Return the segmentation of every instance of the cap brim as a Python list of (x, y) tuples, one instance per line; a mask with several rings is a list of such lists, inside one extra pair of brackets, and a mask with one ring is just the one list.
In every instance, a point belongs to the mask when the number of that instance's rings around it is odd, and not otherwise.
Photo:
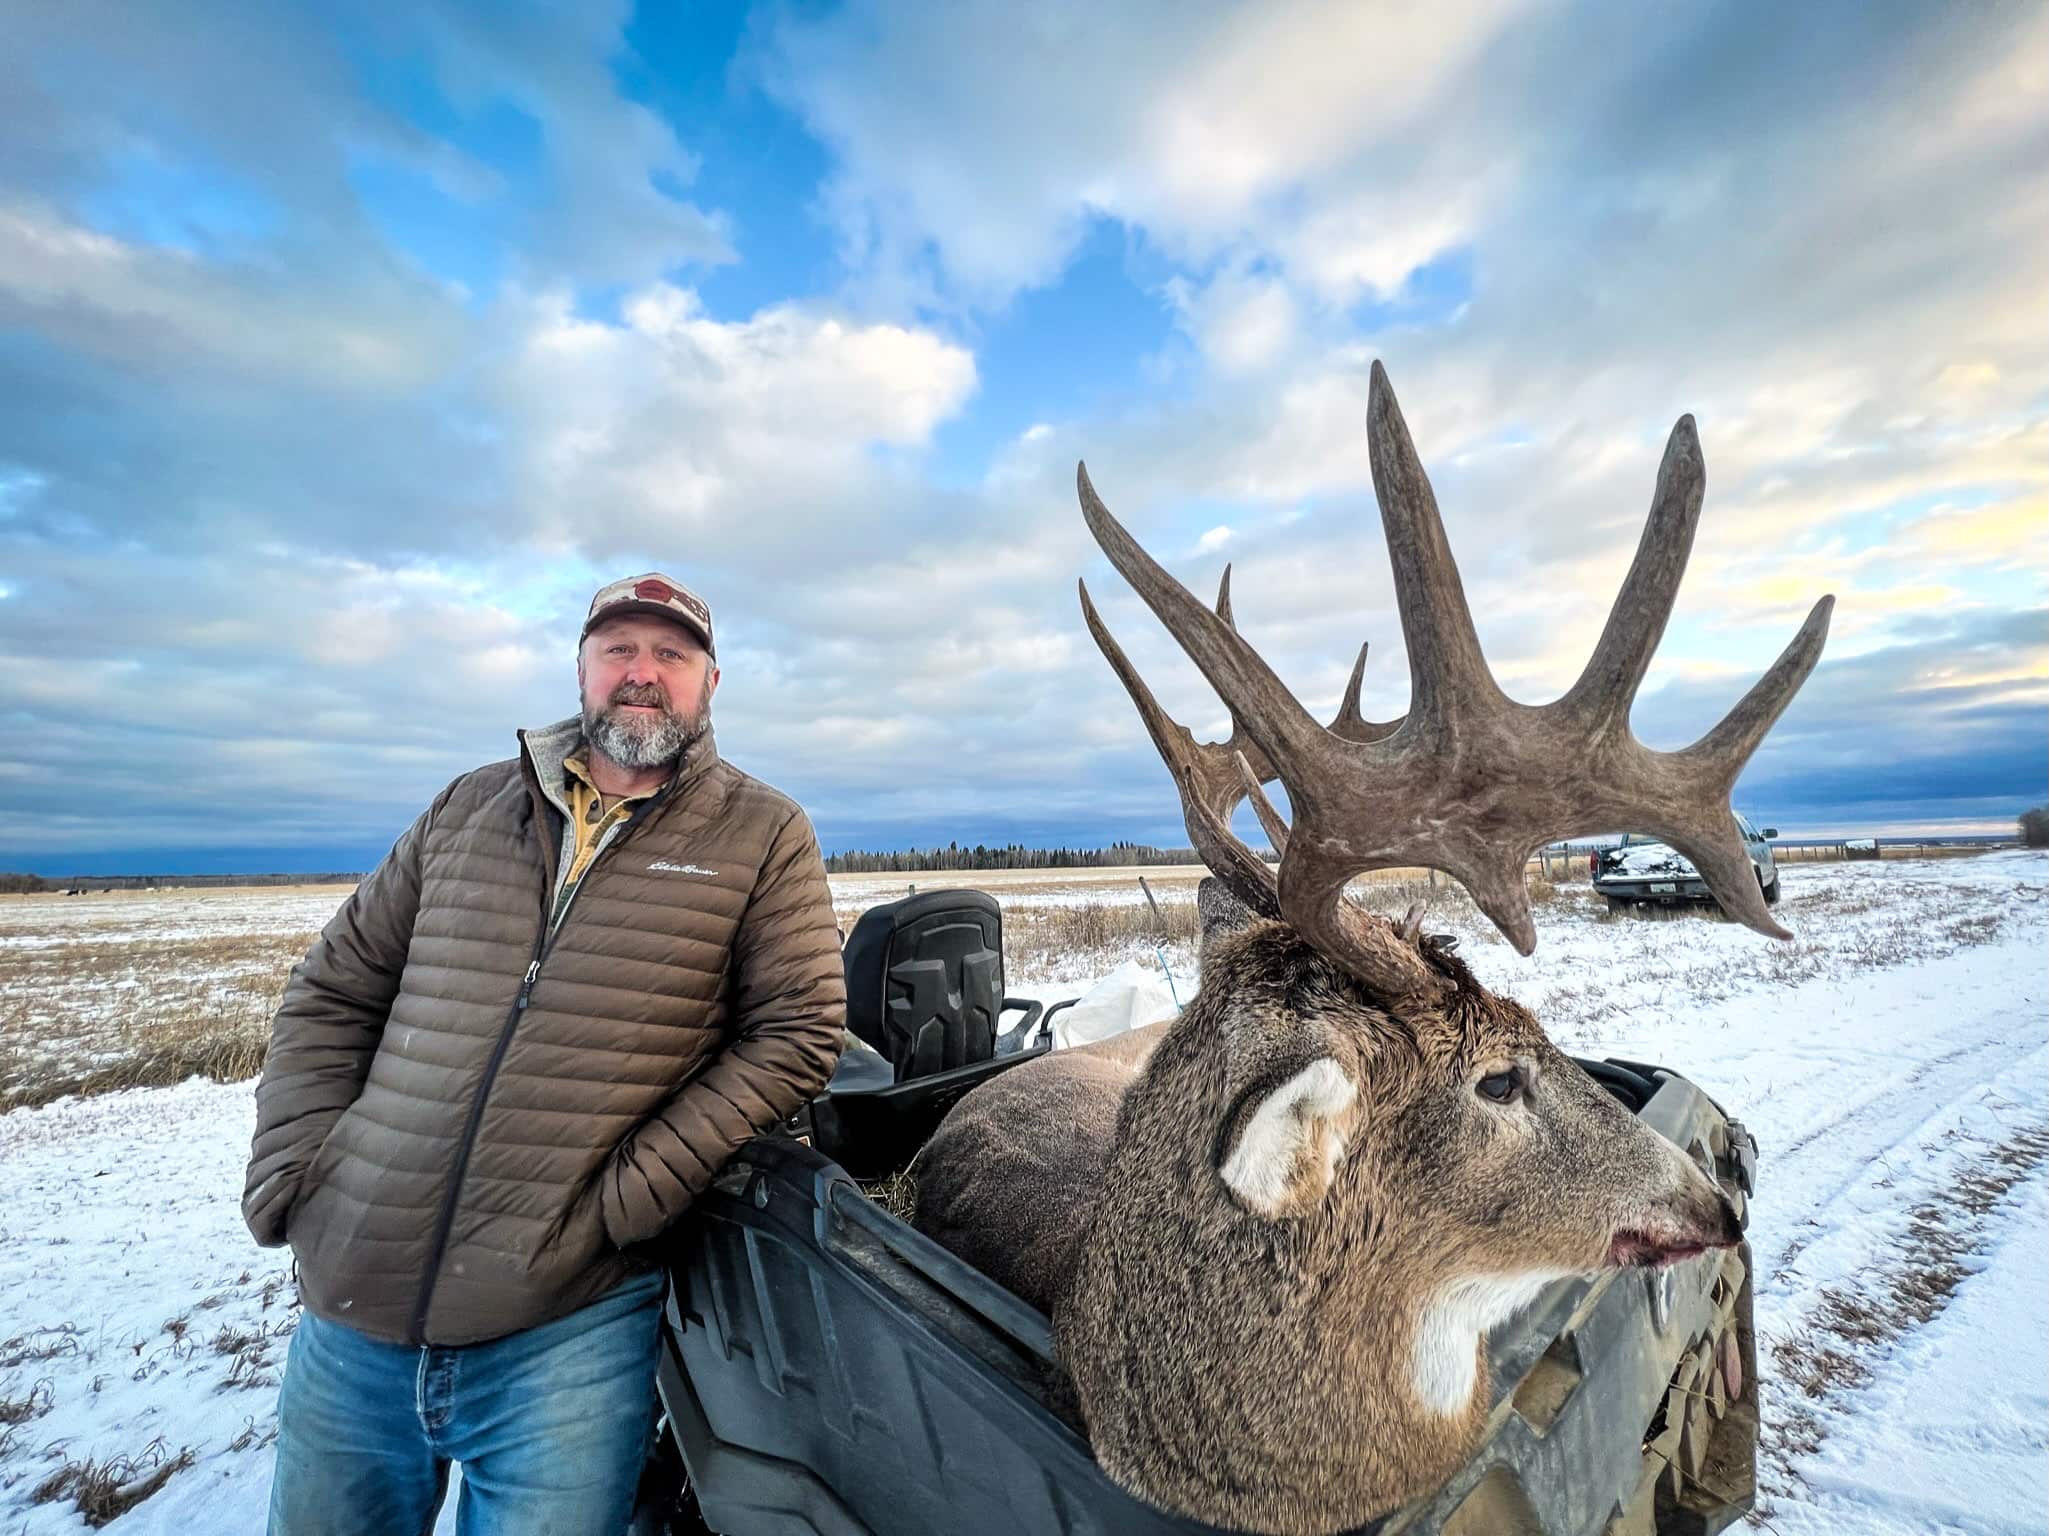
[(643, 615), (665, 620), (688, 633), (702, 645), (708, 654), (716, 657), (712, 638), (687, 615), (668, 605), (649, 601), (629, 599), (610, 604), (587, 619), (580, 636), (585, 639), (595, 627), (614, 618), (632, 615)]

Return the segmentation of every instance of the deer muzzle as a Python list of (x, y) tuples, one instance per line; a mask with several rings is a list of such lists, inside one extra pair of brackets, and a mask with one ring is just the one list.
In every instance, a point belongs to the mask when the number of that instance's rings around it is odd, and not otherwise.
[(1707, 1251), (1737, 1246), (1743, 1239), (1742, 1227), (1732, 1205), (1703, 1173), (1689, 1163), (1685, 1165), (1689, 1179), (1678, 1196), (1662, 1206), (1620, 1226), (1610, 1238), (1606, 1262), (1611, 1267), (1659, 1268), (1694, 1258)]

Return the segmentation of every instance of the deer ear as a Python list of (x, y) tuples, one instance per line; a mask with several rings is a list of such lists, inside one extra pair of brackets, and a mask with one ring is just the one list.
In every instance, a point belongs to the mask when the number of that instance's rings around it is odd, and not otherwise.
[(1321, 1204), (1359, 1116), (1357, 1084), (1334, 1058), (1322, 1055), (1275, 1086), (1247, 1100), (1238, 1113), (1219, 1172), (1238, 1200), (1257, 1214), (1271, 1218), (1297, 1214)]

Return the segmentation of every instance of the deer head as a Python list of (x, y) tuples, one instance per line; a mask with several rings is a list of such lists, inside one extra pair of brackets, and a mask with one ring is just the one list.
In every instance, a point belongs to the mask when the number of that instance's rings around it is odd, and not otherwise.
[[(1488, 673), (1431, 492), (1382, 369), (1373, 366), (1370, 451), (1410, 660), (1413, 702), (1404, 719), (1375, 726), (1357, 712), (1359, 669), (1332, 727), (1310, 718), (1231, 624), (1227, 590), (1213, 613), (1146, 556), (1079, 476), (1082, 507), (1097, 541), (1215, 686), (1233, 714), (1232, 740), (1204, 746), (1163, 713), (1081, 590), (1086, 619), (1176, 777), (1194, 845), (1260, 920), (1205, 951), (1200, 992), (1127, 1087), (1095, 1175), (1100, 1193), (1053, 1306), (1057, 1340), (1099, 1460), (1112, 1477), (1148, 1501), (1217, 1524), (1271, 1533), (1327, 1531), (1362, 1522), (1435, 1485), (1468, 1454), (1489, 1410), (1485, 1334), (1556, 1279), (1609, 1266), (1670, 1264), (1741, 1241), (1738, 1221), (1714, 1183), (1677, 1148), (1638, 1122), (1553, 1046), (1529, 1011), (1479, 985), (1445, 940), (1375, 916), (1344, 897), (1346, 881), (1376, 867), (1430, 865), (1453, 874), (1522, 953), (1535, 944), (1522, 870), (1531, 850), (1558, 837), (1622, 827), (1658, 832), (1691, 857), (1732, 916), (1778, 937), (1736, 835), (1728, 796), (1738, 771), (1818, 659), (1833, 599), (1823, 599), (1771, 672), (1700, 743), (1676, 753), (1648, 751), (1628, 731), (1629, 708), (1669, 615), (1697, 521), (1705, 481), (1691, 419), (1674, 428), (1635, 562), (1586, 672), (1559, 701), (1537, 708), (1507, 700)], [(1249, 795), (1281, 858), (1277, 875), (1230, 832), (1230, 813)], [(1259, 786), (1278, 777), (1295, 817), (1284, 825)]]

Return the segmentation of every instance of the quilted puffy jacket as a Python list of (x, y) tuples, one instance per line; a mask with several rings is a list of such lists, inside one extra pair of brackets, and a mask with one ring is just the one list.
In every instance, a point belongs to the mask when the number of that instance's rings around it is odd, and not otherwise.
[(559, 1317), (602, 1295), (650, 1259), (628, 1251), (676, 1222), (741, 1143), (784, 1120), (828, 1081), (843, 1037), (844, 982), (829, 889), (812, 827), (795, 803), (720, 759), (710, 735), (693, 747), (677, 779), (612, 834), (548, 928), (563, 830), (560, 762), (581, 738), (573, 719), (521, 737), (520, 757), (466, 774), (449, 786), (346, 902), (289, 980), (257, 1093), (258, 1120), (242, 1209), (259, 1244), (292, 1243), (305, 1304), (319, 1315), (391, 1342), (451, 1345), (489, 1340)]

